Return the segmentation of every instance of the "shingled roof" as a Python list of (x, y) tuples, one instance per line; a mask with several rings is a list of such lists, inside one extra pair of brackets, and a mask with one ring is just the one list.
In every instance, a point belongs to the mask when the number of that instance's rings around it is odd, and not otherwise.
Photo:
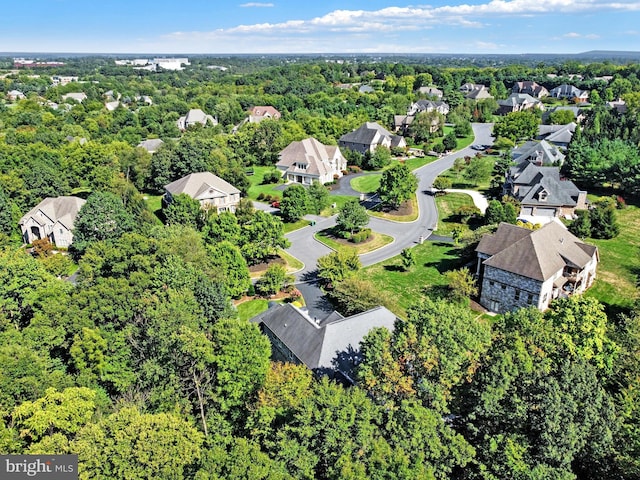
[(359, 127), (359, 128), (340, 137), (340, 143), (347, 143), (367, 145), (379, 145), (384, 138), (388, 138), (392, 147), (398, 146), (403, 141), (403, 137), (391, 133), (376, 122), (367, 122)]
[(204, 192), (212, 188), (226, 195), (242, 193), (238, 189), (224, 180), (210, 172), (199, 172), (190, 174), (165, 186), (165, 189), (173, 195), (184, 193), (195, 199)]
[[(578, 198), (580, 191), (574, 183), (568, 180), (561, 180), (558, 167), (550, 167), (538, 166), (525, 160), (519, 164), (510, 168), (508, 177), (517, 190), (514, 196), (524, 205), (557, 206), (577, 206)], [(539, 194), (543, 189), (546, 193), (544, 200), (539, 199)]]
[(491, 256), (483, 264), (529, 278), (544, 282), (566, 266), (577, 268), (584, 268), (591, 260), (598, 247), (584, 243), (559, 224), (555, 222), (551, 222), (537, 230), (530, 230), (505, 223), (501, 223), (497, 231), (493, 234), (484, 236), (475, 251)]
[(290, 304), (273, 305), (266, 311), (252, 318), (251, 322), (260, 324), (274, 334), (295, 356), (298, 360), (313, 370), (322, 369), (339, 370), (349, 376), (350, 365), (341, 361), (344, 354), (351, 357), (358, 352), (360, 343), (366, 334), (375, 327), (384, 327), (392, 331), (397, 316), (384, 307), (379, 306), (365, 312), (348, 317), (344, 317), (335, 311), (325, 319), (317, 321), (311, 318), (305, 313)]
[(40, 210), (52, 223), (59, 222), (69, 230), (72, 230), (76, 216), (81, 208), (86, 202), (85, 200), (74, 196), (61, 196), (59, 197), (49, 197), (44, 199), (20, 219), (20, 224), (24, 224), (30, 217), (37, 223), (42, 226), (48, 224), (38, 213)]
[[(280, 159), (275, 165), (279, 167), (287, 167), (287, 171), (294, 173), (298, 172), (308, 174), (321, 176), (326, 175), (331, 173), (330, 162), (336, 152), (337, 146), (325, 146), (313, 137), (299, 141), (295, 141), (290, 144), (280, 152)], [(298, 164), (305, 164), (306, 168), (299, 167)]]

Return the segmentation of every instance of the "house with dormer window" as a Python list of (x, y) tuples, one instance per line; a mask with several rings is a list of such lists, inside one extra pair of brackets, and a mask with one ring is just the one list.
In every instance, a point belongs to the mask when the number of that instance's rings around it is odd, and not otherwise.
[(577, 186), (570, 180), (562, 179), (558, 167), (550, 167), (540, 166), (523, 159), (518, 165), (512, 167), (507, 171), (505, 183), (503, 189), (504, 194), (512, 196), (520, 202), (521, 206), (520, 217), (547, 217), (551, 219), (555, 217), (569, 217), (573, 215), (576, 209), (587, 209), (587, 192), (579, 190)]
[(283, 174), (284, 179), (288, 182), (299, 183), (305, 185), (311, 185), (314, 180), (324, 184), (342, 176), (347, 167), (346, 160), (337, 146), (324, 145), (314, 138), (310, 137), (301, 141), (294, 141), (281, 151), (276, 166)]
[(203, 209), (215, 209), (218, 213), (226, 211), (234, 212), (240, 201), (240, 190), (219, 177), (209, 172), (200, 172), (188, 175), (165, 186), (165, 194), (163, 200), (167, 205), (171, 203), (175, 195), (182, 194), (186, 194), (198, 201)]

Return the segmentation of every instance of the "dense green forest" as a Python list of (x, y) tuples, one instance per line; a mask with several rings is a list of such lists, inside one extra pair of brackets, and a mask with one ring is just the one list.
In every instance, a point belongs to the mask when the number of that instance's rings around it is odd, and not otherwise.
[[(417, 298), (393, 332), (376, 328), (364, 339), (357, 385), (348, 387), (313, 375), (305, 366), (272, 362), (270, 343), (256, 325), (239, 319), (233, 301), (252, 289), (249, 269), (287, 246), (282, 220), (243, 203), (235, 214), (203, 215), (187, 196), (158, 211), (149, 206), (166, 184), (192, 172), (212, 171), (247, 194), (251, 167), (273, 167), (279, 152), (291, 142), (312, 136), (329, 145), (368, 120), (390, 128), (394, 115), (405, 114), (421, 86), (438, 85), (451, 109), (445, 121), (456, 126), (495, 121), (496, 100), (466, 101), (458, 87), (467, 82), (485, 84), (496, 99), (506, 98), (514, 81), (535, 80), (550, 88), (568, 82), (590, 92), (592, 105), (568, 149), (564, 172), (581, 186), (600, 189), (637, 203), (640, 190), (640, 65), (604, 63), (513, 64), (487, 67), (369, 60), (284, 62), (276, 59), (195, 59), (185, 71), (150, 72), (115, 66), (112, 59), (79, 57), (58, 68), (10, 71), (8, 63), (0, 80), (0, 98), (17, 89), (27, 98), (0, 102), (0, 453), (78, 453), (81, 479), (235, 478), (368, 479), (640, 479), (640, 302), (613, 309), (588, 296), (556, 301), (547, 313), (528, 308), (491, 319), (473, 314), (465, 303), (427, 296)], [(76, 220), (75, 242), (65, 255), (53, 254), (48, 244), (25, 250), (18, 227), (19, 219), (43, 198), (75, 194), (88, 200)], [(175, 121), (194, 107), (216, 117), (218, 125), (179, 131)], [(443, 141), (443, 133), (416, 128), (408, 134), (409, 145), (427, 151)], [(282, 120), (242, 124), (251, 106), (272, 105), (282, 113)], [(154, 155), (136, 145), (150, 137), (165, 141)], [(51, 75), (78, 75), (80, 81), (52, 87)], [(624, 98), (628, 111), (621, 115), (606, 107), (607, 101)], [(85, 92), (83, 103), (61, 97), (69, 92)], [(109, 112), (104, 103), (114, 97), (121, 105)], [(359, 93), (359, 84), (372, 85), (373, 93)], [(206, 67), (225, 64), (226, 72)]]

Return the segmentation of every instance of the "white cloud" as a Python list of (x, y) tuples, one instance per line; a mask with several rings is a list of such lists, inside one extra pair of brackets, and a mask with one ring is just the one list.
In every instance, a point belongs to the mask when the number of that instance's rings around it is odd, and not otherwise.
[(563, 35), (562, 36), (562, 37), (567, 38), (579, 38), (592, 39), (596, 39), (600, 38), (600, 36), (596, 34), (582, 34), (574, 32), (570, 32)]
[[(579, 15), (626, 11), (640, 11), (640, 0), (487, 0), (479, 4), (454, 4), (431, 7), (426, 5), (394, 6), (373, 10), (338, 9), (317, 17), (292, 19), (273, 23), (245, 24), (204, 32), (180, 32), (164, 35), (165, 39), (180, 40), (184, 46), (205, 40), (218, 51), (234, 51), (251, 41), (254, 48), (266, 49), (272, 52), (312, 52), (367, 51), (377, 48), (378, 42), (389, 41), (388, 48), (382, 47), (380, 51), (391, 51), (394, 35), (407, 36), (403, 50), (408, 51), (418, 47), (423, 51), (436, 51), (431, 43), (426, 48), (419, 37), (414, 42), (411, 36), (421, 31), (439, 28), (447, 38), (455, 30), (484, 28), (488, 35), (513, 27), (512, 17), (520, 20), (525, 17), (539, 18), (547, 14), (551, 15), (566, 14), (575, 18)], [(479, 50), (497, 49), (494, 38), (487, 39), (485, 43), (459, 42), (469, 48), (473, 46)], [(599, 35), (568, 32), (562, 38), (597, 39)], [(274, 6), (270, 3), (249, 2), (241, 7)], [(467, 35), (460, 33), (459, 38)]]
[(274, 7), (274, 4), (272, 3), (248, 2), (250, 3), (246, 3), (239, 5), (239, 6), (243, 8), (250, 8), (254, 7), (259, 8), (263, 8)]

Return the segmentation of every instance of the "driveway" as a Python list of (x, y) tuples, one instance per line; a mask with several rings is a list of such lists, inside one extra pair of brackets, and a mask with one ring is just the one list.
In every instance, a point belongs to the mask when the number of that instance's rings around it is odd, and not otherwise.
[[(431, 193), (433, 180), (442, 172), (452, 167), (456, 159), (475, 155), (475, 151), (468, 147), (441, 158), (414, 171), (418, 179), (417, 197), (419, 208), (419, 216), (415, 222), (397, 222), (371, 217), (369, 227), (374, 231), (393, 236), (394, 242), (373, 252), (361, 255), (362, 266), (372, 265), (397, 255), (405, 248), (415, 246), (422, 235), (426, 239), (431, 235), (438, 218), (435, 200)], [(316, 224), (290, 233), (286, 236), (291, 242), (291, 247), (286, 251), (304, 263), (304, 268), (295, 274), (297, 282), (307, 283), (306, 291), (316, 286), (317, 259), (333, 251), (313, 238), (316, 232), (335, 225), (335, 216), (317, 221), (318, 217), (314, 217)], [(475, 138), (473, 143), (493, 145), (492, 124), (472, 124)], [(325, 309), (316, 309), (318, 295), (316, 291), (311, 305), (307, 305), (310, 315), (320, 318), (326, 316)], [(303, 292), (305, 300), (308, 296)]]

